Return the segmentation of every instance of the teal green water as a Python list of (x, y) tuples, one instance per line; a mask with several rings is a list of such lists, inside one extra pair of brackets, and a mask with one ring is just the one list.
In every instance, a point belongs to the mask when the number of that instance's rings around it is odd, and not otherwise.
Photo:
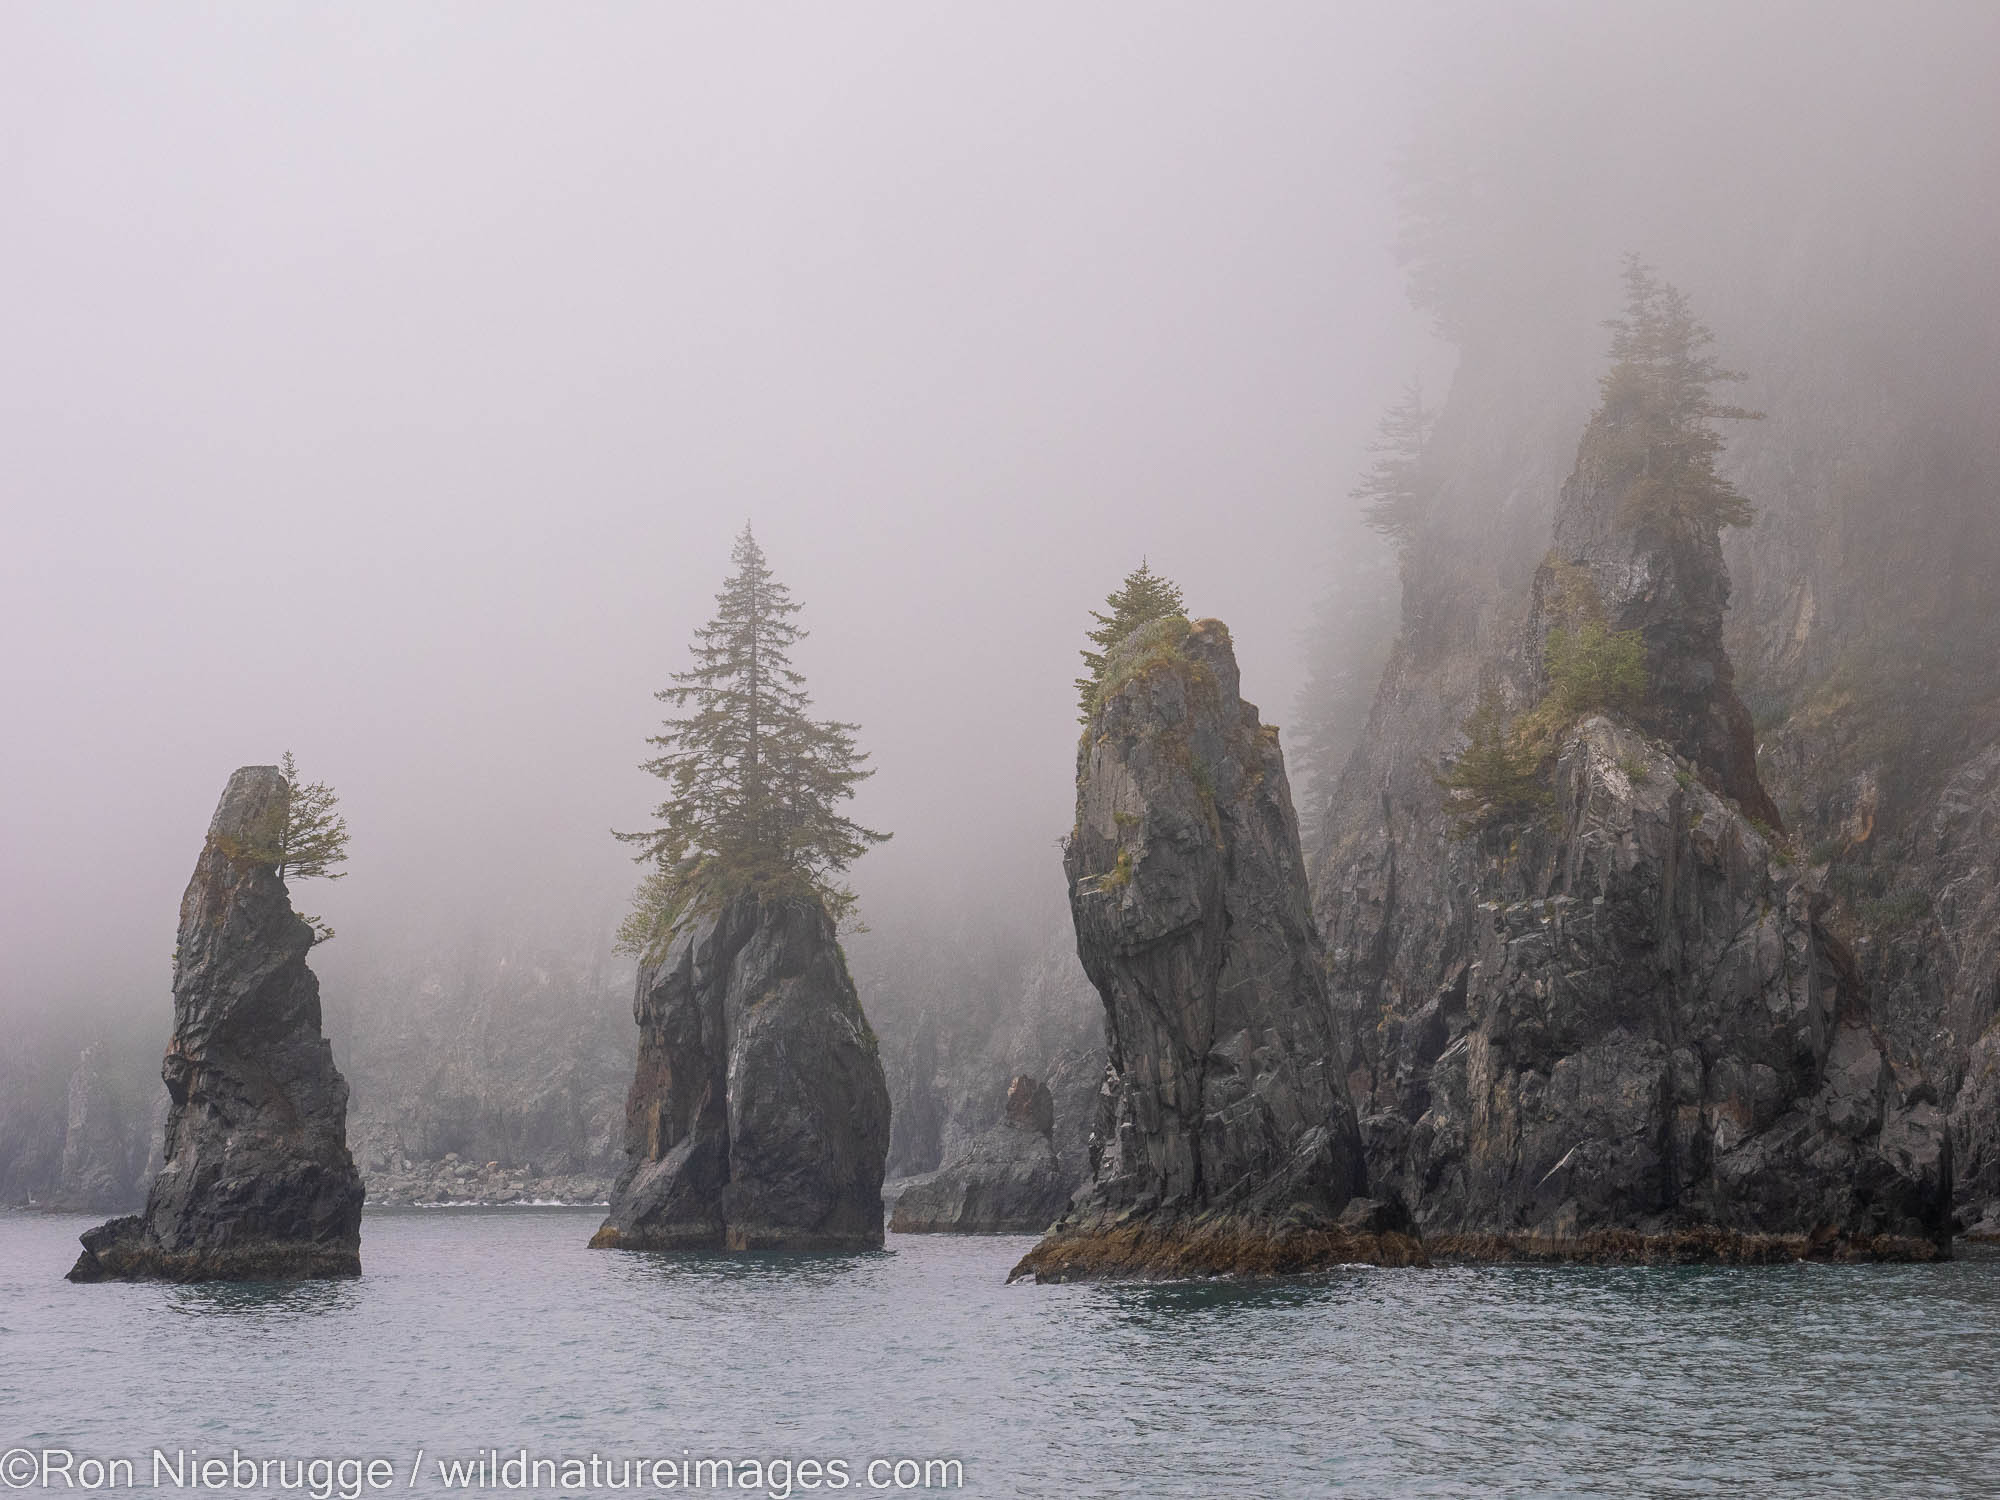
[[(0, 1447), (129, 1457), (149, 1490), (149, 1451), (390, 1460), (396, 1493), (443, 1494), (434, 1465), (496, 1447), (506, 1456), (845, 1461), (851, 1494), (875, 1494), (865, 1476), (870, 1458), (958, 1459), (966, 1493), (984, 1496), (1956, 1496), (2000, 1493), (2000, 1258), (1986, 1255), (1935, 1267), (1357, 1270), (1276, 1286), (1007, 1287), (1003, 1277), (1028, 1240), (892, 1236), (885, 1254), (835, 1258), (667, 1258), (585, 1249), (596, 1212), (524, 1209), (370, 1213), (359, 1281), (290, 1287), (71, 1286), (62, 1280), (85, 1218), (0, 1214)], [(475, 1493), (620, 1494), (610, 1483), (562, 1485)], [(419, 1448), (426, 1455), (415, 1491), (405, 1484)]]

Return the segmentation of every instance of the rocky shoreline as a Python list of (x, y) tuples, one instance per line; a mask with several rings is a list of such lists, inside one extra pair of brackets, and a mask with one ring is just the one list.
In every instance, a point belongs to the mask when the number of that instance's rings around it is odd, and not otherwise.
[(392, 1168), (369, 1173), (365, 1179), (369, 1207), (548, 1206), (602, 1206), (609, 1202), (612, 1178), (588, 1173), (538, 1175), (528, 1168), (461, 1161), (455, 1153), (435, 1161), (403, 1162)]

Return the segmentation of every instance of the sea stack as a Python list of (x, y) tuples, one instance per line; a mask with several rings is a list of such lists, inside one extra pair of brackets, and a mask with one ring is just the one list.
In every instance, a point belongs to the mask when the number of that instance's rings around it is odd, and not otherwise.
[(947, 1160), (938, 1170), (910, 1184), (895, 1201), (889, 1228), (899, 1233), (1041, 1233), (1055, 1221), (1069, 1200), (1074, 1181), (1064, 1172), (1053, 1142), (1054, 1102), (1048, 1086), (1028, 1074), (1011, 1078), (1000, 1121)]
[(830, 917), (818, 895), (797, 882), (742, 890), (683, 923), (657, 961), (641, 966), (633, 1005), (641, 1040), (627, 1107), (627, 1164), (613, 1190), (610, 1213), (591, 1242), (592, 1247), (646, 1250), (856, 1251), (882, 1248), (884, 1237), (882, 1191), (891, 1110), (875, 1037), (863, 1013)]
[(1079, 745), (1077, 818), (1064, 855), (1080, 960), (1105, 1005), (1109, 1058), (1091, 1150), (1093, 1180), (1012, 1274), (1041, 1280), (1289, 1272), (1345, 1262), (1416, 1263), (1424, 1254), (1391, 1205), (1369, 1199), (1356, 1117), (1346, 1095), (1278, 732), (1242, 700), (1230, 633), (1220, 621), (1170, 618), (1141, 627), (1111, 655)]
[[(1477, 788), (1370, 814), (1376, 833), (1350, 827), (1326, 892), (1343, 928), (1336, 999), (1359, 1046), (1354, 1080), (1372, 1177), (1408, 1203), (1432, 1256), (1490, 1260), (1790, 1262), (1797, 1259), (1924, 1260), (1948, 1256), (1953, 1152), (1939, 1098), (1912, 1058), (1895, 1056), (1872, 1023), (1861, 968), (1826, 916), (1825, 884), (1780, 832), (1721, 635), (1730, 586), (1713, 515), (1642, 508), (1629, 435), (1615, 413), (1600, 412), (1585, 431), (1512, 649), (1484, 666), (1491, 694), (1545, 740), (1519, 742), (1542, 766), (1543, 805), (1466, 823)], [(1560, 630), (1590, 645), (1566, 676)], [(1378, 717), (1396, 715), (1386, 686)]]
[(141, 1215), (114, 1219), (84, 1234), (71, 1280), (289, 1280), (358, 1275), (363, 1184), (346, 1145), (347, 1088), (322, 1033), (318, 983), (305, 960), (315, 938), (313, 926), (295, 912), (271, 854), (289, 809), (286, 780), (274, 765), (239, 768), (227, 783), (181, 906), (173, 985), (175, 1025), (161, 1069), (170, 1100), (162, 1165)]

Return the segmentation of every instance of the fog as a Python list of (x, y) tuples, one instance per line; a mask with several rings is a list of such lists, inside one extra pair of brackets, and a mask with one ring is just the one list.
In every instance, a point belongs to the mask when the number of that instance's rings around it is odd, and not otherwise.
[[(1880, 255), (1887, 235), (1947, 234), (1972, 265), (1993, 205), (1992, 17), (1983, 6), (593, 6), (80, 8), (45, 4), (0, 15), (0, 320), (0, 703), (0, 1002), (22, 1011), (164, 1006), (177, 899), (228, 771), (290, 750), (341, 792), (353, 835), (349, 879), (298, 895), (341, 932), (322, 964), (476, 929), (606, 941), (635, 873), (607, 830), (639, 824), (658, 792), (635, 763), (748, 518), (813, 633), (798, 655), (821, 713), (858, 722), (876, 768), (854, 815), (896, 835), (853, 871), (865, 920), (883, 931), (984, 920), (1060, 900), (1055, 841), (1070, 822), (1075, 676), (1086, 612), (1143, 555), (1235, 633), (1248, 697), (1289, 723), (1316, 600), (1370, 547), (1344, 500), (1379, 412), (1414, 373), (1442, 386), (1453, 359), (1397, 263), (1399, 155), (1441, 141), (1490, 181), (1481, 241), (1520, 319), (1560, 306), (1584, 328), (1612, 308), (1617, 254), (1636, 247), (1696, 285), (1727, 279), (1740, 232), (1772, 251), (1770, 226), (1817, 222)], [(1527, 279), (1508, 255), (1564, 253)], [(1766, 288), (1811, 256), (1761, 261)]]

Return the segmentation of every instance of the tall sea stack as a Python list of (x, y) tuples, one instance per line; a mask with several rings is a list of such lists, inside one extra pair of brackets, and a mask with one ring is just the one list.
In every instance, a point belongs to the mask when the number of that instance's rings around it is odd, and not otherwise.
[(1112, 654), (1079, 747), (1077, 820), (1064, 854), (1080, 959), (1105, 1006), (1109, 1058), (1091, 1150), (1093, 1181), (1013, 1273), (1041, 1279), (1283, 1272), (1348, 1261), (1407, 1263), (1423, 1258), (1392, 1206), (1370, 1200), (1355, 1116), (1346, 1095), (1278, 734), (1242, 698), (1230, 634), (1220, 621), (1171, 618), (1140, 628)]
[(318, 983), (306, 962), (315, 931), (294, 909), (271, 854), (288, 813), (288, 786), (279, 767), (255, 766), (236, 770), (222, 796), (181, 908), (174, 972), (175, 1027), (161, 1068), (170, 1099), (163, 1163), (141, 1215), (114, 1219), (82, 1235), (83, 1249), (70, 1280), (285, 1280), (358, 1275), (363, 1184), (346, 1145), (347, 1088), (322, 1033)]
[(1519, 739), (1523, 755), (1542, 758), (1542, 805), (1480, 814), (1472, 745), (1408, 733), (1396, 756), (1427, 743), (1454, 771), (1455, 805), (1432, 778), (1360, 782), (1402, 723), (1438, 717), (1432, 689), (1406, 687), (1413, 656), (1391, 667), (1365, 744), (1338, 793), (1320, 900), (1334, 942), (1334, 1002), (1357, 1059), (1352, 1078), (1371, 1174), (1409, 1205), (1432, 1254), (1483, 1259), (1791, 1261), (1800, 1258), (1925, 1260), (1948, 1254), (1952, 1152), (1938, 1095), (1912, 1060), (1896, 1057), (1874, 1025), (1860, 968), (1826, 916), (1825, 885), (1779, 831), (1721, 635), (1730, 585), (1712, 513), (1642, 507), (1644, 478), (1616, 414), (1600, 410), (1586, 429), (1554, 519), (1554, 547), (1537, 572), (1509, 648), (1492, 658), (1431, 666), (1429, 680), (1486, 678), (1489, 694), (1547, 740)]
[(610, 1213), (590, 1244), (597, 1248), (688, 1251), (715, 1250), (847, 1251), (878, 1249), (885, 1243), (881, 1191), (889, 1137), (889, 1098), (877, 1049), (824, 904), (809, 890), (781, 887), (745, 890), (683, 924), (659, 960), (640, 968), (633, 1008), (641, 1031), (638, 1062), (627, 1105), (627, 1165), (613, 1190)]

